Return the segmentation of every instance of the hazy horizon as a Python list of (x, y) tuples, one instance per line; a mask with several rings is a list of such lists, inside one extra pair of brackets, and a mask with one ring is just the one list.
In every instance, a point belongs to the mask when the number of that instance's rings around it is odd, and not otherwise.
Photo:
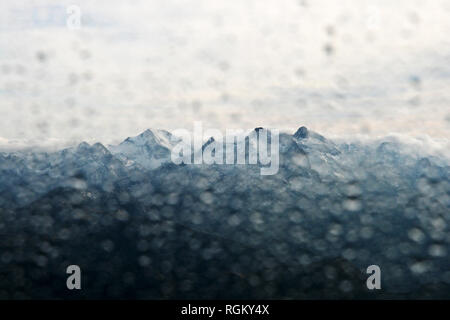
[[(450, 27), (449, 17), (450, 1), (435, 1), (428, 3), (417, 1), (287, 1), (283, 2), (235, 1), (222, 2), (198, 1), (135, 1), (124, 4), (116, 1), (18, 1), (0, 4), (0, 71), (1, 76), (0, 93), (0, 146), (63, 145), (73, 141), (100, 141), (105, 144), (118, 142), (129, 136), (134, 136), (148, 128), (168, 129), (191, 128), (194, 121), (201, 121), (211, 127), (220, 129), (233, 128), (274, 127), (290, 132), (303, 125), (331, 138), (359, 137), (370, 139), (396, 134), (411, 139), (424, 139), (448, 148), (450, 132), (450, 68), (450, 43), (446, 35)], [(69, 30), (66, 25), (68, 5), (79, 6), (81, 13), (81, 30)]]

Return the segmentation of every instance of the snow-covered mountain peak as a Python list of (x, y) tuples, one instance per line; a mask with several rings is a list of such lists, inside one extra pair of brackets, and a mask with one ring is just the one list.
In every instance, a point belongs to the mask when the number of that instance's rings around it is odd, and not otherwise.
[(110, 147), (111, 152), (128, 165), (138, 164), (140, 166), (148, 169), (152, 169), (158, 167), (163, 163), (170, 161), (170, 153), (177, 140), (172, 138), (172, 134), (164, 130), (152, 129), (148, 129), (137, 136), (128, 138), (118, 145)]
[(147, 145), (147, 146), (160, 145), (170, 149), (173, 143), (171, 140), (172, 134), (167, 131), (163, 130), (155, 129), (148, 129), (143, 132), (137, 136), (128, 138), (120, 144), (125, 144), (130, 143), (134, 144), (138, 146), (142, 146)]

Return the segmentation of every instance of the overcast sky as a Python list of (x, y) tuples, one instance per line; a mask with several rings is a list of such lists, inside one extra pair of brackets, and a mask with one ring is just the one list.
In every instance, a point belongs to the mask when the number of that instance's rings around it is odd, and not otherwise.
[[(205, 126), (222, 129), (231, 128), (274, 127), (291, 131), (303, 125), (330, 137), (377, 137), (395, 133), (408, 137), (421, 137), (447, 143), (450, 135), (450, 1), (382, 0), (378, 1), (290, 0), (226, 0), (58, 1), (0, 1), (0, 145), (52, 145), (69, 141), (101, 141), (105, 143), (117, 142), (151, 128), (192, 128), (193, 121), (203, 121)], [(66, 25), (68, 5), (77, 5), (81, 10), (81, 30), (70, 30)]]

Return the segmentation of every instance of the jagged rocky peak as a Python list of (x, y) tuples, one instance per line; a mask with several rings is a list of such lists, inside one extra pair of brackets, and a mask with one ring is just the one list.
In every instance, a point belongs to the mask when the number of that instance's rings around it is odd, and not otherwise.
[(294, 137), (298, 139), (305, 139), (309, 137), (309, 130), (304, 126), (302, 126), (295, 132)]
[(149, 129), (147, 129), (139, 135), (137, 136), (140, 137), (149, 139), (150, 138), (155, 138), (156, 135), (154, 131), (157, 131), (155, 130), (153, 131)]
[(151, 139), (154, 139), (155, 135), (153, 133), (150, 129), (146, 129), (145, 131), (138, 135), (133, 137), (128, 137), (123, 141), (126, 142), (134, 142), (143, 141), (147, 141)]
[(102, 144), (98, 142), (93, 145), (92, 144), (92, 149), (98, 152), (100, 152), (104, 154), (106, 154), (110, 153), (108, 149)]
[(87, 149), (90, 148), (90, 144), (84, 141), (80, 143), (77, 148), (79, 150)]
[(104, 145), (102, 143), (98, 142), (94, 144), (93, 143), (92, 147), (98, 149), (106, 149)]
[(99, 142), (96, 143), (92, 145), (86, 142), (82, 142), (75, 148), (77, 149), (72, 149), (75, 154), (82, 155), (105, 155), (110, 154), (110, 152), (104, 145)]
[(313, 140), (317, 142), (327, 143), (331, 142), (328, 140), (323, 136), (314, 131), (310, 130), (304, 126), (301, 126), (296, 132), (293, 136), (298, 141), (304, 139)]
[(133, 137), (129, 137), (120, 144), (124, 144), (131, 143), (137, 145), (162, 145), (167, 147), (171, 145), (171, 137), (172, 137), (171, 133), (165, 130), (155, 129), (148, 129), (143, 132), (137, 136)]

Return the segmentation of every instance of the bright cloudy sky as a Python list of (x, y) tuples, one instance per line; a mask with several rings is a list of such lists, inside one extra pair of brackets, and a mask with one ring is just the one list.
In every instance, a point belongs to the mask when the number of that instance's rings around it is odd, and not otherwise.
[[(444, 142), (450, 135), (450, 1), (381, 0), (377, 1), (349, 0), (345, 1), (323, 0), (223, 0), (61, 1), (0, 1), (0, 145), (29, 144), (52, 144), (68, 141), (89, 141), (116, 142), (150, 128), (192, 128), (193, 121), (203, 121), (204, 126), (222, 129), (264, 126), (290, 130), (305, 125), (327, 136), (340, 137), (361, 135), (375, 137), (396, 133), (409, 137), (426, 136)], [(71, 30), (66, 27), (68, 5), (77, 5), (81, 10), (81, 30)]]

